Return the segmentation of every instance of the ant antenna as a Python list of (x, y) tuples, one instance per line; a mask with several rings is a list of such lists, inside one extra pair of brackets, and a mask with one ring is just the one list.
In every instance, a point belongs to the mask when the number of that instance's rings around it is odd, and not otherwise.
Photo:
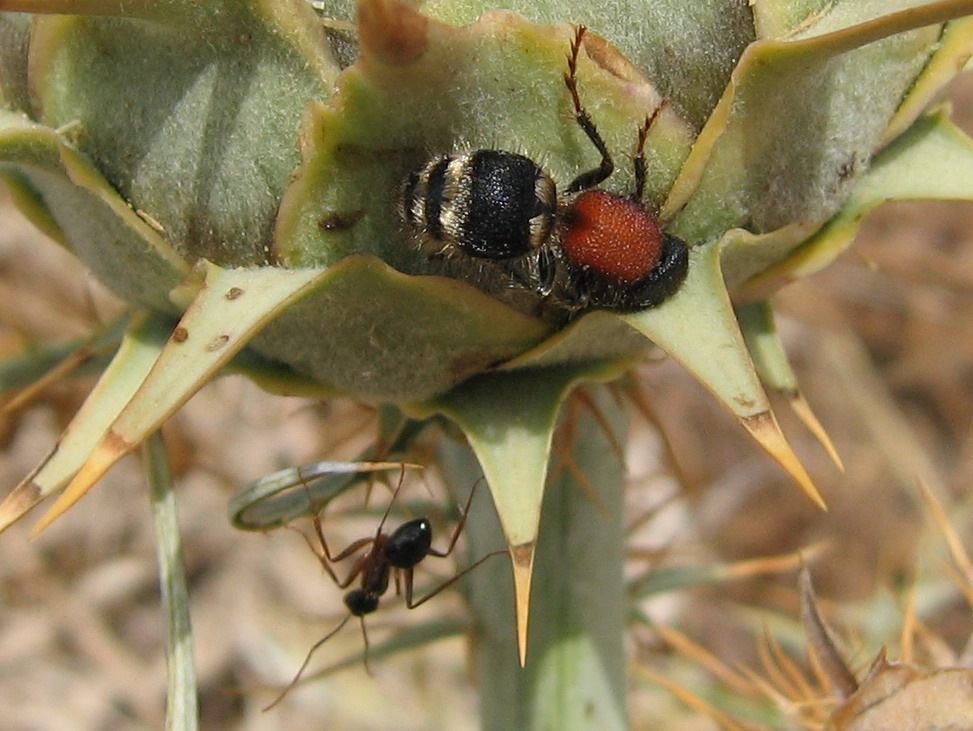
[(334, 629), (333, 629), (326, 635), (314, 643), (308, 652), (302, 664), (292, 679), (271, 703), (261, 709), (263, 713), (273, 708), (283, 700), (296, 685), (299, 681), (304, 671), (307, 667), (315, 651), (344, 627), (353, 615), (349, 612)]

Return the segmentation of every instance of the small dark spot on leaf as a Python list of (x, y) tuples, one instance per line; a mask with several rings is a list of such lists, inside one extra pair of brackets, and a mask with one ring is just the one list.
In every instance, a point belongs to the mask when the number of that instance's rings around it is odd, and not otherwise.
[(332, 232), (344, 231), (351, 228), (360, 221), (364, 214), (364, 210), (360, 210), (349, 213), (335, 213), (329, 214), (319, 219), (318, 224), (321, 229), (325, 231)]
[(185, 342), (189, 336), (189, 331), (185, 328), (180, 326), (175, 329), (172, 334), (171, 338), (174, 342), (179, 343)]
[(757, 402), (753, 399), (741, 397), (738, 396), (733, 399), (744, 411), (751, 411), (757, 406)]
[(843, 181), (852, 177), (857, 171), (858, 166), (857, 161), (853, 155), (850, 159), (839, 165), (837, 172), (839, 180)]
[(238, 287), (232, 287), (226, 292), (225, 297), (228, 300), (234, 300), (240, 297), (244, 292), (244, 290)]
[(103, 440), (104, 445), (117, 454), (127, 451), (131, 445), (129, 441), (119, 433), (112, 429), (105, 436)]
[(212, 340), (207, 346), (207, 351), (214, 352), (222, 348), (229, 340), (229, 335), (220, 335)]

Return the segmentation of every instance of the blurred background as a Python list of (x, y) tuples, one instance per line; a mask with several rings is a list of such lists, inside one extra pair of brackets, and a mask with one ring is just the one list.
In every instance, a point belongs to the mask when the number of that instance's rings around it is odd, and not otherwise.
[[(968, 540), (973, 523), (973, 204), (901, 203), (871, 215), (856, 245), (827, 270), (776, 295), (778, 323), (807, 398), (842, 455), (843, 473), (782, 402), (775, 404), (785, 430), (828, 503), (829, 513), (821, 513), (692, 378), (664, 358), (648, 361), (638, 373), (652, 418), (636, 417), (629, 446), (630, 575), (773, 556), (821, 544), (812, 572), (824, 606), (833, 612), (854, 668), (863, 670), (883, 642), (896, 654), (904, 592), (915, 584), (922, 621), (946, 657), (964, 647), (973, 629), (969, 608), (941, 564), (946, 551), (916, 488), (919, 478), (942, 500), (957, 531)], [(241, 378), (227, 377), (208, 386), (171, 421), (166, 432), (176, 470), (205, 728), (470, 729), (478, 727), (468, 644), (460, 637), (373, 664), (371, 677), (358, 663), (319, 682), (302, 686), (270, 713), (260, 711), (290, 679), (312, 644), (344, 616), (341, 598), (300, 536), (284, 529), (265, 535), (233, 531), (225, 517), (227, 501), (243, 484), (275, 470), (321, 459), (350, 459), (374, 435), (374, 410), (345, 401), (324, 404), (269, 396)], [(147, 489), (138, 459), (130, 456), (89, 495), (34, 542), (27, 537), (39, 510), (0, 537), (0, 728), (14, 730), (162, 728), (165, 696), (164, 619), (160, 608)], [(0, 191), (0, 359), (32, 346), (82, 336), (121, 309), (77, 263), (22, 219)], [(795, 643), (796, 571), (660, 593), (640, 601), (639, 608), (651, 621), (678, 629), (724, 661), (760, 668), (756, 638), (763, 623)], [(6, 493), (43, 457), (93, 384), (94, 374), (81, 374), (46, 388), (33, 403), (0, 416), (0, 484)], [(693, 660), (667, 646), (646, 624), (637, 624), (630, 635), (634, 665), (655, 667), (695, 692), (734, 705), (733, 692)], [(633, 727), (687, 730), (717, 728), (656, 684), (634, 672), (632, 695)], [(460, 600), (450, 591), (411, 613), (393, 599), (368, 621), (373, 640), (387, 627), (464, 614)], [(377, 517), (356, 518), (333, 511), (324, 516), (330, 544), (337, 548), (373, 532)], [(318, 652), (313, 668), (361, 652), (362, 638), (354, 621)], [(973, 77), (951, 87), (957, 123), (973, 131)], [(430, 478), (411, 490), (419, 497), (449, 506), (452, 500)], [(435, 569), (446, 577), (469, 560), (460, 553)], [(485, 490), (473, 509), (489, 509)]]

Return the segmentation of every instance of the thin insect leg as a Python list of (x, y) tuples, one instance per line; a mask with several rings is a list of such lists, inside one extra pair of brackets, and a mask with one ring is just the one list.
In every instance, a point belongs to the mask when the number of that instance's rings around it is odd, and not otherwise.
[(407, 607), (411, 609), (414, 606), (412, 602), (414, 579), (414, 569), (411, 568), (396, 572), (396, 583), (397, 593), (399, 593), (398, 588), (400, 573), (404, 576), (403, 580), (405, 585), (405, 595)]
[(320, 547), (320, 552), (301, 531), (297, 531), (307, 543), (323, 567), (334, 582), (340, 588), (347, 588), (350, 584), (363, 570), (366, 557), (360, 558), (344, 580), (339, 579), (332, 564), (342, 560), (374, 542), (373, 538), (358, 539), (336, 555), (332, 555), (327, 543), (320, 518), (314, 506), (309, 487), (302, 477), (301, 481), (308, 499), (309, 508), (313, 514), (312, 521)]
[(335, 583), (340, 587), (341, 583), (331, 564), (335, 560), (331, 555), (324, 533), (318, 510), (315, 506), (310, 489), (299, 469), (298, 474), (308, 500), (308, 508), (312, 516), (312, 522), (320, 547), (319, 551), (302, 531), (297, 531), (307, 543), (323, 567)]
[(307, 667), (315, 651), (343, 628), (353, 614), (349, 613), (342, 620), (338, 625), (326, 635), (315, 643), (308, 652), (302, 664), (293, 678), (290, 682), (271, 703), (262, 709), (263, 713), (277, 705), (295, 686), (299, 681), (304, 671)]
[(452, 585), (490, 558), (499, 555), (507, 554), (507, 550), (497, 550), (487, 554), (440, 585), (418, 600), (413, 601), (413, 589), (412, 572), (410, 571), (405, 575), (406, 591), (406, 605), (409, 609), (413, 609), (421, 605)]
[(668, 98), (664, 98), (660, 103), (646, 119), (639, 131), (637, 143), (637, 150), (633, 161), (635, 177), (635, 191), (632, 197), (637, 203), (642, 201), (647, 175), (644, 148), (648, 133), (663, 109), (668, 103)]
[(393, 492), (388, 505), (376, 530), (375, 539), (380, 535), (389, 516), (393, 505), (402, 487), (404, 478), (405, 468), (404, 463), (401, 468), (398, 482), (394, 491)]
[(329, 559), (311, 540), (307, 535), (300, 530), (291, 526), (287, 526), (302, 537), (310, 549), (324, 569), (334, 582), (335, 584), (340, 586), (340, 581), (331, 564)]
[(577, 88), (577, 61), (580, 49), (586, 30), (585, 26), (579, 26), (577, 30), (568, 55), (568, 71), (564, 75), (564, 81), (570, 93), (575, 112), (575, 120), (602, 156), (599, 166), (576, 177), (567, 187), (565, 192), (570, 193), (581, 191), (598, 185), (610, 176), (614, 168), (614, 164), (606, 145), (587, 111), (581, 103)]
[(293, 529), (303, 538), (319, 561), (337, 586), (342, 589), (346, 588), (360, 575), (368, 561), (370, 555), (360, 557), (344, 580), (339, 579), (330, 561), (340, 561), (350, 556), (364, 547), (374, 543), (374, 539), (370, 537), (357, 540), (351, 544), (339, 554), (333, 557), (321, 555), (307, 536), (297, 529)]
[(466, 523), (469, 512), (477, 487), (483, 479), (481, 476), (474, 484), (470, 491), (470, 493), (460, 518), (452, 535), (445, 551), (439, 551), (430, 547), (427, 555), (432, 555), (438, 557), (446, 557), (450, 555)]
[(366, 625), (364, 620), (364, 616), (359, 617), (364, 646), (363, 659), (363, 664), (368, 675), (373, 675), (369, 662), (370, 646)]
[(503, 270), (517, 285), (534, 291), (538, 295), (547, 297), (552, 291), (556, 274), (556, 263), (554, 257), (546, 247), (542, 247), (536, 254), (534, 266), (536, 273), (525, 273), (522, 269), (525, 260), (516, 261), (510, 260), (501, 262)]
[[(368, 553), (358, 558), (354, 565), (347, 576), (344, 580), (336, 580), (336, 585), (343, 589), (348, 587), (355, 579), (359, 577), (372, 560), (372, 553)], [(335, 561), (340, 561), (366, 546), (375, 544), (375, 539), (371, 538), (364, 538), (354, 542), (347, 548), (335, 557)]]

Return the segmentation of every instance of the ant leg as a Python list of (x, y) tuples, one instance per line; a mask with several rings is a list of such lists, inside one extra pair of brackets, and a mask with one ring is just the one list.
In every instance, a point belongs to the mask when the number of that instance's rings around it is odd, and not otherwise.
[[(371, 554), (365, 554), (357, 559), (354, 565), (347, 576), (343, 581), (335, 578), (335, 582), (338, 587), (342, 589), (347, 588), (364, 571), (372, 557)], [(333, 558), (336, 561), (340, 561), (365, 547), (375, 543), (375, 539), (371, 538), (363, 538), (355, 541), (351, 544), (343, 551)], [(334, 577), (334, 571), (330, 574)]]
[(309, 650), (302, 664), (293, 678), (290, 682), (271, 703), (262, 709), (263, 712), (268, 711), (279, 703), (295, 686), (299, 681), (304, 671), (307, 667), (315, 651), (344, 627), (353, 614), (349, 613), (336, 627), (325, 636), (316, 642)]
[(581, 103), (578, 92), (576, 75), (578, 54), (587, 28), (583, 26), (578, 26), (568, 57), (568, 71), (564, 75), (564, 80), (571, 96), (575, 114), (575, 120), (602, 156), (601, 162), (597, 168), (583, 173), (576, 177), (565, 189), (565, 193), (573, 193), (588, 189), (598, 185), (610, 176), (614, 168), (614, 164), (606, 145), (587, 111)]
[(343, 560), (368, 545), (374, 543), (374, 538), (359, 539), (355, 541), (339, 553), (333, 556), (330, 551), (323, 530), (320, 518), (313, 506), (313, 500), (308, 485), (302, 481), (313, 516), (312, 521), (320, 549), (314, 546), (310, 539), (302, 532), (297, 529), (293, 529), (300, 534), (338, 588), (347, 588), (363, 569), (363, 558), (358, 561), (344, 580), (339, 579), (331, 563)]
[(644, 151), (644, 146), (648, 133), (661, 112), (668, 103), (668, 98), (664, 98), (649, 117), (648, 115), (638, 133), (637, 148), (636, 156), (633, 161), (635, 178), (635, 191), (632, 197), (637, 203), (642, 201), (647, 175)]
[(483, 479), (481, 476), (474, 484), (470, 491), (470, 493), (463, 511), (455, 529), (450, 539), (447, 549), (444, 551), (439, 551), (430, 547), (426, 555), (432, 555), (438, 557), (446, 557), (450, 555), (466, 523), (469, 512), (477, 487)]
[(393, 505), (403, 485), (405, 469), (404, 463), (401, 468), (398, 482), (393, 492), (388, 505), (376, 530), (375, 538), (372, 540), (377, 540), (380, 535), (389, 516)]
[(409, 609), (413, 609), (421, 605), (452, 585), (490, 558), (499, 555), (507, 554), (507, 551), (501, 549), (489, 553), (479, 559), (475, 562), (444, 582), (440, 585), (418, 600), (413, 600), (413, 573), (412, 569), (406, 570), (405, 578), (406, 592), (406, 605)]
[[(324, 569), (336, 585), (340, 585), (340, 581), (337, 576), (326, 554), (326, 545), (323, 550), (312, 543), (311, 539), (300, 530), (291, 526), (286, 526), (301, 536)], [(320, 537), (319, 536), (319, 545), (324, 545), (320, 543)]]
[(299, 469), (298, 473), (308, 501), (309, 510), (312, 516), (312, 522), (319, 544), (319, 548), (314, 546), (304, 532), (293, 529), (300, 534), (336, 585), (341, 586), (341, 582), (338, 578), (331, 564), (335, 559), (331, 555), (324, 533), (319, 514), (314, 504), (313, 498), (308, 485), (301, 474)]
[(368, 675), (372, 676), (373, 674), (369, 662), (370, 648), (370, 644), (364, 619), (364, 615), (359, 617), (364, 646), (363, 657), (363, 664)]

